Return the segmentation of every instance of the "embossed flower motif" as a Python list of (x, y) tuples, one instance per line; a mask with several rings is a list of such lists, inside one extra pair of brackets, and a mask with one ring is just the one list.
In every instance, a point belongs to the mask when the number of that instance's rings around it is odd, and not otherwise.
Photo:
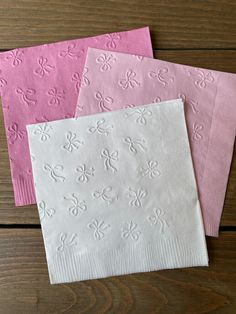
[(36, 127), (33, 133), (35, 135), (39, 135), (39, 138), (41, 142), (45, 142), (50, 138), (50, 134), (49, 134), (52, 129), (53, 128), (46, 123), (42, 124), (41, 124)]
[(111, 105), (113, 102), (113, 98), (107, 96), (105, 97), (101, 94), (102, 93), (98, 91), (98, 92), (95, 93), (95, 99), (99, 100), (98, 101), (98, 104), (101, 111), (108, 111), (112, 109), (108, 108), (106, 104)]
[(87, 210), (87, 206), (84, 200), (81, 201), (73, 192), (71, 195), (72, 196), (65, 196), (64, 199), (70, 201), (72, 206), (71, 206), (68, 208), (69, 212), (72, 216), (76, 216), (81, 212), (85, 212)]
[(154, 208), (153, 210), (153, 214), (147, 217), (147, 219), (151, 225), (161, 224), (160, 225), (160, 232), (163, 233), (165, 227), (168, 227), (168, 223), (167, 223), (165, 218), (165, 214), (163, 210), (159, 208)]
[(203, 125), (196, 123), (194, 123), (193, 126), (193, 132), (192, 136), (193, 140), (197, 140), (197, 141), (202, 139), (203, 137), (201, 133), (201, 132), (203, 129), (204, 128)]
[(113, 203), (114, 200), (118, 198), (118, 197), (113, 196), (109, 193), (112, 191), (112, 187), (111, 186), (107, 186), (109, 187), (106, 187), (100, 191), (96, 191), (93, 193), (93, 197), (97, 199), (101, 199), (109, 205), (112, 203)]
[(160, 176), (161, 173), (160, 172), (158, 169), (158, 162), (156, 161), (148, 161), (146, 167), (140, 167), (140, 172), (143, 177), (146, 176), (147, 176), (151, 179), (155, 178), (156, 176)]
[(131, 198), (130, 202), (128, 203), (132, 206), (137, 207), (141, 207), (142, 205), (141, 200), (145, 198), (146, 197), (148, 193), (144, 189), (140, 189), (134, 190), (130, 188), (129, 187), (128, 196), (130, 198)]
[(60, 235), (60, 239), (61, 245), (58, 246), (57, 249), (59, 252), (63, 252), (66, 248), (72, 247), (76, 245), (77, 245), (77, 240), (76, 242), (77, 235), (76, 233), (72, 233), (71, 238), (70, 236), (70, 240), (68, 234), (66, 233), (61, 233)]
[(148, 74), (149, 78), (153, 79), (157, 79), (161, 84), (165, 86), (169, 84), (170, 83), (174, 82), (174, 77), (171, 76), (167, 73), (169, 72), (168, 68), (164, 68), (156, 71), (150, 71)]
[(141, 85), (140, 84), (136, 79), (135, 80), (136, 74), (133, 70), (129, 69), (130, 70), (127, 70), (125, 74), (125, 78), (119, 80), (118, 83), (122, 88), (122, 89), (133, 88), (134, 88)]
[(69, 57), (72, 59), (79, 59), (84, 52), (84, 49), (80, 49), (78, 48), (77, 50), (76, 45), (76, 43), (72, 43), (70, 44), (69, 44), (67, 48), (65, 49), (67, 50), (62, 50), (59, 54), (60, 57), (64, 57), (63, 58), (68, 56)]
[(105, 36), (107, 40), (106, 45), (107, 48), (110, 49), (115, 49), (117, 46), (116, 42), (120, 40), (121, 38), (120, 34), (116, 33), (112, 33), (110, 34), (106, 34)]
[(104, 72), (105, 71), (111, 70), (112, 66), (111, 64), (116, 61), (116, 58), (111, 54), (102, 53), (99, 57), (96, 58), (96, 61), (99, 65), (100, 63), (100, 71)]
[(139, 108), (137, 109), (131, 109), (130, 112), (125, 115), (127, 118), (132, 116), (136, 116), (136, 118), (135, 122), (141, 125), (146, 125), (147, 123), (147, 117), (152, 115), (152, 113), (149, 109), (145, 108)]
[(33, 72), (42, 78), (43, 77), (47, 74), (47, 75), (50, 74), (51, 71), (55, 69), (56, 68), (48, 63), (48, 59), (44, 57), (40, 56), (37, 60), (39, 67)]
[(19, 58), (25, 53), (23, 51), (19, 49), (15, 49), (15, 50), (10, 51), (6, 58), (8, 60), (12, 60), (12, 66), (15, 67), (19, 66), (22, 62), (22, 59)]
[(65, 181), (65, 177), (60, 174), (64, 169), (65, 168), (61, 165), (54, 165), (56, 166), (52, 165), (46, 164), (44, 166), (44, 170), (48, 172), (49, 172), (49, 174), (51, 178), (54, 182), (63, 182)]
[(105, 224), (104, 220), (99, 222), (97, 219), (93, 219), (92, 222), (89, 223), (88, 226), (89, 229), (93, 229), (94, 231), (94, 239), (99, 240), (103, 239), (105, 235), (105, 231), (111, 226), (109, 224)]
[(81, 165), (76, 168), (76, 170), (79, 174), (79, 175), (76, 180), (77, 182), (86, 183), (89, 181), (89, 177), (92, 176), (94, 176), (95, 169), (94, 167), (86, 168), (88, 167), (84, 164)]
[(56, 209), (48, 208), (47, 209), (46, 203), (43, 201), (41, 201), (40, 203), (39, 201), (38, 208), (40, 219), (41, 221), (45, 218), (47, 217), (52, 218), (56, 211), (54, 210)]
[(49, 102), (48, 100), (49, 105), (53, 105), (57, 106), (60, 105), (61, 100), (64, 99), (65, 92), (63, 91), (65, 90), (60, 91), (55, 87), (53, 88), (51, 88), (47, 93), (50, 97)]
[(110, 134), (110, 132), (113, 127), (113, 125), (110, 125), (104, 126), (105, 122), (105, 119), (103, 118), (101, 119), (96, 122), (96, 126), (92, 126), (88, 128), (88, 132), (92, 134), (96, 133), (106, 135), (106, 136)]
[(206, 88), (208, 83), (212, 83), (214, 82), (214, 78), (211, 72), (210, 71), (206, 72), (200, 69), (196, 68), (195, 71), (197, 72), (196, 75), (198, 77), (195, 81), (195, 85), (196, 85), (201, 88)]
[(87, 76), (86, 75), (88, 72), (89, 71), (87, 67), (85, 67), (83, 71), (82, 76), (77, 72), (75, 72), (72, 76), (72, 81), (76, 82), (75, 83), (75, 89), (77, 93), (79, 93), (80, 87), (85, 87), (90, 85), (90, 82)]
[(108, 149), (103, 149), (101, 153), (101, 158), (104, 158), (104, 164), (105, 170), (109, 170), (110, 169), (114, 172), (118, 171), (116, 170), (118, 169), (114, 166), (113, 161), (115, 161), (119, 160), (118, 155), (118, 151), (115, 151), (110, 153)]
[(36, 91), (33, 89), (27, 89), (19, 88), (19, 86), (16, 90), (16, 93), (21, 96), (20, 97), (22, 104), (29, 106), (34, 105), (38, 102), (36, 101), (38, 100), (31, 98), (35, 96), (32, 95), (35, 95)]
[(123, 139), (124, 143), (128, 144), (129, 146), (129, 151), (134, 154), (137, 154), (138, 152), (138, 150), (145, 151), (146, 149), (147, 148), (143, 145), (145, 142), (145, 140), (143, 139), (131, 139), (130, 137), (126, 137), (128, 138)]
[(14, 144), (16, 140), (23, 140), (24, 136), (25, 136), (26, 132), (25, 130), (20, 130), (17, 123), (13, 123), (9, 128), (8, 126), (8, 137), (10, 144)]
[(74, 133), (70, 131), (68, 131), (65, 136), (67, 140), (67, 142), (64, 146), (63, 144), (63, 149), (64, 149), (71, 153), (72, 151), (73, 153), (74, 149), (78, 149), (82, 144), (83, 146), (83, 141), (82, 141), (78, 139), (77, 140), (77, 136), (76, 133)]
[(137, 223), (136, 225), (133, 221), (129, 221), (131, 222), (125, 224), (125, 227), (122, 228), (121, 233), (121, 237), (124, 239), (130, 238), (135, 241), (137, 241), (139, 238), (141, 234), (141, 231), (137, 230)]

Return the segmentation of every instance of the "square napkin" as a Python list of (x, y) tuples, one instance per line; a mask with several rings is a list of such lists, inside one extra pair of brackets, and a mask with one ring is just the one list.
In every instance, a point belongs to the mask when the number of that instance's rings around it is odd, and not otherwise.
[[(79, 91), (81, 86), (87, 87), (90, 85), (89, 70), (84, 65), (86, 53), (88, 46), (99, 48), (128, 52), (152, 57), (152, 47), (150, 38), (149, 27), (138, 29), (125, 32), (106, 34), (94, 37), (67, 41), (27, 48), (21, 48), (6, 52), (0, 54), (0, 91), (2, 99), (5, 125), (7, 138), (15, 200), (17, 206), (35, 203), (35, 198), (28, 144), (26, 133), (26, 125), (28, 124), (60, 119), (74, 117), (76, 104)], [(104, 70), (112, 60), (108, 59), (101, 60), (104, 64)], [(46, 140), (46, 130), (41, 130), (42, 141)]]
[[(186, 128), (182, 100), (175, 100), (160, 104), (153, 104), (139, 108), (146, 113), (144, 124), (136, 115), (137, 109), (132, 108), (83, 117), (27, 126), (30, 146), (38, 207), (41, 221), (51, 283), (58, 283), (91, 279), (124, 274), (162, 269), (208, 265), (208, 260), (203, 223), (198, 198)], [(41, 141), (40, 129), (46, 129), (47, 140)]]
[[(221, 217), (234, 145), (236, 124), (236, 75), (222, 72), (198, 68), (152, 59), (117, 53), (112, 54), (114, 60), (106, 71), (102, 71), (99, 60), (104, 54), (108, 58), (111, 54), (105, 51), (94, 49), (89, 49), (85, 65), (90, 71), (89, 79), (91, 83), (88, 88), (82, 88), (79, 96), (77, 108), (77, 116), (115, 109), (171, 99), (181, 97), (186, 104), (185, 109), (189, 138), (198, 186), (200, 200), (205, 226), (206, 235), (217, 236)], [(134, 117), (139, 118), (140, 123), (145, 124), (147, 114), (138, 109)]]

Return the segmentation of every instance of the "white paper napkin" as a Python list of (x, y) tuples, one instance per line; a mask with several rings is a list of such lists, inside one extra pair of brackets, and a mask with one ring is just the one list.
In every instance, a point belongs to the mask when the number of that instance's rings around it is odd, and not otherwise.
[(42, 226), (51, 283), (58, 283), (85, 280), (138, 272), (142, 272), (162, 269), (208, 265), (208, 259), (203, 226), (187, 135), (182, 100), (173, 100), (168, 102), (150, 105), (70, 119), (27, 126), (29, 138), (38, 207)]

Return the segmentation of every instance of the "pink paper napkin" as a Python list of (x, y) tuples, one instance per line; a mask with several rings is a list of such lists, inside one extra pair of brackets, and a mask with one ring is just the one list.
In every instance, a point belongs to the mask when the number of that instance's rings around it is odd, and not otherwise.
[[(85, 66), (89, 73), (88, 78), (90, 82), (89, 86), (81, 89), (77, 105), (77, 116), (90, 114), (94, 113), (166, 100), (178, 97), (183, 99), (186, 103), (185, 107), (188, 130), (199, 193), (202, 208), (206, 234), (212, 236), (217, 236), (221, 217), (233, 150), (236, 127), (236, 75), (161, 61), (137, 56), (119, 53), (112, 53), (103, 50), (89, 49)], [(148, 111), (138, 109), (127, 118), (127, 124), (134, 120), (145, 128)], [(105, 65), (103, 59), (110, 60)], [(165, 132), (170, 132), (167, 124)]]
[[(149, 28), (147, 27), (130, 31), (109, 34), (88, 38), (73, 40), (27, 48), (21, 48), (0, 54), (0, 91), (2, 99), (5, 125), (7, 136), (12, 178), (14, 190), (15, 202), (17, 206), (36, 203), (33, 183), (30, 157), (26, 132), (26, 125), (29, 124), (72, 117), (74, 116), (76, 103), (80, 86), (89, 87), (90, 83), (90, 72), (84, 65), (86, 53), (88, 47), (94, 47), (127, 52), (153, 57)], [(50, 132), (50, 128), (46, 126), (37, 131), (41, 141), (45, 141), (48, 137)], [(112, 59), (100, 59), (102, 69), (106, 70), (113, 61)]]

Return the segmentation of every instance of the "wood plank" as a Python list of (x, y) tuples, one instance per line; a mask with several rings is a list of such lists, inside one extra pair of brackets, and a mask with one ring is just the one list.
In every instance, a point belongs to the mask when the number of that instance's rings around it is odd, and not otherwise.
[(127, 313), (173, 313), (177, 314), (190, 313), (235, 313), (236, 309), (235, 263), (236, 253), (236, 234), (232, 232), (222, 233), (219, 239), (207, 239), (208, 244), (210, 261), (210, 267), (175, 270), (169, 270), (103, 279), (51, 286), (49, 283), (41, 230), (17, 229), (1, 229), (0, 234), (0, 313), (8, 314), (17, 313), (36, 314), (55, 313)]
[(236, 48), (236, 2), (231, 0), (196, 1), (192, 0), (150, 0), (146, 1), (140, 0), (118, 0), (114, 1), (84, 0), (77, 1), (71, 0), (66, 1), (60, 0), (45, 1), (41, 0), (29, 0), (21, 1), (5, 0), (0, 2), (0, 49), (8, 49), (20, 46), (27, 46), (62, 40), (90, 36), (115, 31), (120, 31), (149, 25), (152, 32), (154, 48)]
[[(12, 185), (10, 175), (10, 170), (7, 150), (7, 146), (5, 132), (3, 124), (3, 119), (2, 112), (0, 109), (0, 187), (0, 224), (39, 224), (38, 214), (35, 206), (20, 207), (16, 208), (14, 204)], [(234, 51), (198, 51), (194, 50), (186, 51), (170, 51), (156, 51), (155, 56), (169, 61), (210, 68), (217, 70), (236, 72), (236, 60)], [(235, 214), (236, 204), (236, 150), (235, 148), (233, 161), (230, 173), (229, 181), (221, 225), (224, 226), (236, 226), (236, 216)]]

